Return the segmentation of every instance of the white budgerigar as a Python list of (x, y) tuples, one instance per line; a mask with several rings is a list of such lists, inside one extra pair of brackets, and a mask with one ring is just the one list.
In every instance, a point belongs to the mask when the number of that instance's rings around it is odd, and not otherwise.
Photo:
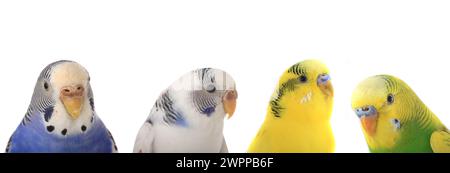
[(134, 152), (152, 153), (156, 152), (195, 153), (201, 153), (206, 152), (211, 153), (228, 152), (223, 133), (224, 119), (227, 114), (230, 118), (235, 111), (237, 95), (234, 81), (229, 74), (221, 70), (209, 68), (203, 68), (191, 72), (183, 76), (175, 82), (163, 92), (154, 105), (149, 116), (139, 131), (135, 143)]

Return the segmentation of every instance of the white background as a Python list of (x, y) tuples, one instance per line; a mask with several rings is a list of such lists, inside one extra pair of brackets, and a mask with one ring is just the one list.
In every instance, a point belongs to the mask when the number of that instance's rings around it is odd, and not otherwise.
[(147, 116), (154, 102), (162, 91), (180, 76), (191, 70), (202, 67), (211, 67), (223, 69), (232, 75), (237, 83), (239, 94), (238, 104), (235, 116), (225, 122), (225, 135), (231, 152), (245, 152), (265, 116), (267, 104), (278, 79), (284, 70), (293, 64), (308, 58), (319, 58), (330, 67), (335, 91), (335, 104), (332, 121), (337, 144), (336, 152), (368, 152), (358, 120), (350, 107), (350, 95), (357, 83), (369, 76), (383, 73), (398, 76), (407, 82), (444, 123), (450, 126), (449, 103), (449, 84), (450, 64), (447, 60), (450, 56), (450, 4), (445, 1), (360, 1), (324, 1), (316, 0), (312, 2), (258, 0), (254, 1), (235, 0), (221, 1), (170, 1), (115, 1), (111, 0), (99, 1), (88, 0), (84, 1), (16, 1), (0, 1), (0, 148), (5, 147), (8, 139), (23, 117), (30, 101), (36, 80), (40, 72), (47, 64), (60, 59), (75, 60), (87, 68), (91, 75), (91, 82), (95, 96), (97, 112), (114, 136), (121, 152), (131, 152), (137, 131)]

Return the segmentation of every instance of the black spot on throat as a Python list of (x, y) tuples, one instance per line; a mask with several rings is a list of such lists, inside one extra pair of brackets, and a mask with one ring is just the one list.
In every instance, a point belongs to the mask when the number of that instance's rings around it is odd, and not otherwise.
[(54, 126), (50, 125), (46, 127), (46, 128), (48, 132), (52, 132), (55, 128)]
[(63, 129), (61, 132), (61, 134), (65, 136), (67, 133), (67, 129)]

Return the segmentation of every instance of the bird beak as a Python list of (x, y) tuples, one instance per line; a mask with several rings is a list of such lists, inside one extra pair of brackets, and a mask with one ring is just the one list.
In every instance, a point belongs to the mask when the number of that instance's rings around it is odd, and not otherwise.
[(224, 110), (227, 115), (228, 119), (231, 118), (235, 111), (236, 105), (236, 101), (238, 96), (237, 91), (233, 90), (228, 90), (223, 97), (223, 100)]
[(355, 111), (361, 122), (361, 124), (364, 130), (369, 136), (373, 136), (375, 134), (377, 125), (378, 115), (377, 111), (376, 110), (373, 106), (367, 106), (365, 107), (357, 108)]
[(332, 84), (331, 83), (331, 79), (329, 75), (327, 74), (322, 74), (318, 76), (317, 80), (317, 84), (321, 91), (327, 95), (332, 97), (334, 93)]
[(364, 117), (360, 118), (360, 120), (362, 124), (362, 126), (368, 135), (373, 136), (375, 134), (377, 122), (377, 115), (372, 115), (374, 116)]
[(67, 112), (71, 117), (72, 119), (76, 119), (79, 117), (85, 99), (84, 98), (84, 89), (85, 88), (80, 85), (76, 85), (78, 86), (67, 86), (63, 87), (60, 91), (60, 99), (62, 102)]

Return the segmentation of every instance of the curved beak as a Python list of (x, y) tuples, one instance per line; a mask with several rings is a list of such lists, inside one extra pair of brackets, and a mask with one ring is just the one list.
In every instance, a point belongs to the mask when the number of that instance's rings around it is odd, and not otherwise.
[(235, 111), (236, 107), (236, 101), (238, 96), (237, 91), (233, 90), (227, 90), (225, 94), (222, 99), (223, 100), (224, 110), (227, 115), (227, 117), (228, 119), (232, 117)]
[(377, 125), (378, 115), (377, 111), (374, 106), (366, 106), (364, 107), (356, 108), (355, 111), (361, 122), (361, 124), (363, 128), (368, 135), (372, 136), (375, 134)]
[(60, 91), (60, 99), (62, 102), (67, 112), (70, 116), (73, 119), (77, 119), (80, 115), (84, 101), (84, 87), (80, 85), (75, 85), (77, 86), (67, 86), (63, 87)]
[(317, 79), (317, 84), (319, 88), (320, 88), (322, 92), (329, 96), (333, 96), (334, 93), (332, 84), (331, 83), (331, 79), (330, 75), (326, 74), (320, 74)]

